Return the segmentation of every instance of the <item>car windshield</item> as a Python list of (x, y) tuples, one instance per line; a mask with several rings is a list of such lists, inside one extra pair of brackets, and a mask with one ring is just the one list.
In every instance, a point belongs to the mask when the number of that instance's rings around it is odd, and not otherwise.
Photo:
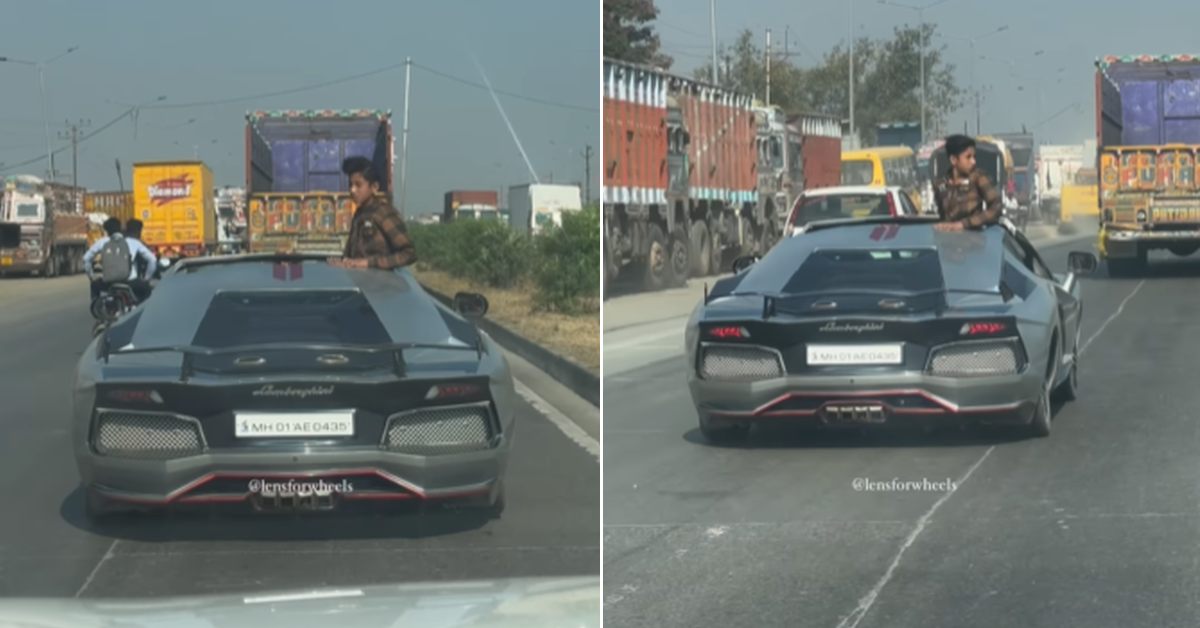
[(802, 226), (811, 222), (826, 220), (860, 218), (891, 215), (891, 209), (885, 194), (848, 193), (804, 196), (798, 202), (791, 226)]

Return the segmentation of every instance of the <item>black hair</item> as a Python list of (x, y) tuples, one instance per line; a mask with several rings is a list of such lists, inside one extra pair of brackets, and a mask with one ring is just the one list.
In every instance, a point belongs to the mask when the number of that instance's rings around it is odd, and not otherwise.
[(136, 218), (129, 218), (125, 224), (125, 232), (127, 236), (135, 238), (140, 238), (144, 223), (140, 220)]
[(945, 144), (948, 156), (952, 157), (956, 157), (960, 155), (969, 148), (974, 148), (976, 145), (974, 138), (960, 134), (957, 134), (946, 137)]
[(348, 176), (355, 174), (359, 174), (369, 183), (377, 184), (382, 186), (381, 177), (371, 160), (361, 156), (356, 156), (347, 158), (343, 161), (342, 168), (343, 173)]
[(120, 219), (115, 217), (110, 217), (103, 223), (103, 227), (107, 235), (111, 236), (122, 231), (122, 225)]

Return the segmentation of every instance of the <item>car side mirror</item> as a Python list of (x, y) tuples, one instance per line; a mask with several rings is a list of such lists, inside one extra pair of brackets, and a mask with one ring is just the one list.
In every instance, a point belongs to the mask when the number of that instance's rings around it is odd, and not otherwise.
[(489, 309), (489, 304), (486, 298), (482, 294), (467, 292), (459, 292), (454, 297), (454, 309), (464, 316), (474, 319), (481, 318), (486, 315)]
[(1098, 261), (1095, 255), (1090, 252), (1074, 251), (1069, 253), (1068, 258), (1068, 266), (1071, 272), (1077, 275), (1087, 275), (1093, 273), (1096, 269), (1098, 265)]
[(747, 256), (743, 256), (735, 259), (732, 265), (732, 270), (734, 274), (740, 273), (756, 263), (762, 258), (756, 255), (749, 255)]

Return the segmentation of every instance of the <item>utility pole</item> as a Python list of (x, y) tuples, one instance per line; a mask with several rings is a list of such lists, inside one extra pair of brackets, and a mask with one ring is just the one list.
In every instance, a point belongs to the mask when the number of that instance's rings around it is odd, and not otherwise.
[(120, 163), (119, 158), (115, 158), (114, 161), (119, 184), (119, 188), (122, 193), (124, 192), (123, 183), (123, 179), (121, 173), (121, 167)]
[(849, 0), (849, 13), (850, 17), (849, 28), (850, 47), (849, 62), (849, 113), (851, 146), (856, 148), (858, 144), (856, 132), (855, 119), (855, 74), (854, 59), (855, 55), (854, 28), (854, 0)]
[(585, 204), (591, 201), (590, 186), (591, 171), (590, 168), (590, 161), (592, 154), (592, 147), (587, 145), (583, 154), (585, 161)]
[(400, 170), (400, 204), (399, 211), (402, 218), (406, 216), (406, 195), (407, 189), (406, 172), (408, 148), (410, 105), (411, 71), (412, 62), (410, 57), (406, 57), (405, 68), (405, 81), (404, 114), (402, 134), (402, 146)]
[(765, 64), (766, 62), (766, 94), (765, 96), (766, 104), (769, 108), (771, 104), (771, 30), (769, 27), (766, 31)]
[(716, 23), (716, 12), (715, 8), (716, 0), (710, 0), (710, 17), (711, 39), (712, 66), (711, 79), (714, 85), (718, 84), (717, 71), (717, 46)]
[[(86, 128), (91, 126), (90, 120), (82, 119), (73, 124), (69, 121), (64, 122), (68, 131), (59, 133), (60, 139), (65, 139), (70, 140), (72, 147), (72, 182), (73, 194), (78, 197), (77, 147), (79, 140), (79, 132), (80, 128)], [(77, 205), (79, 200), (77, 197), (76, 201)]]

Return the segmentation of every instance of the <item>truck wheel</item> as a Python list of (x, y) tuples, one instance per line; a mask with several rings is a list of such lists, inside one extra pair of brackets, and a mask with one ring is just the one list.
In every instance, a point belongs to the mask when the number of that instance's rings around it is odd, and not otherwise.
[(1198, 250), (1200, 250), (1200, 245), (1194, 244), (1174, 244), (1168, 247), (1168, 250), (1176, 256), (1185, 257), (1190, 256)]
[(59, 272), (59, 261), (56, 253), (51, 255), (46, 262), (44, 276), (48, 278), (57, 277)]
[(662, 230), (658, 225), (653, 224), (649, 226), (647, 238), (648, 244), (644, 268), (643, 284), (645, 289), (651, 291), (661, 290), (670, 284), (671, 266), (666, 240)]
[(690, 234), (691, 260), (692, 276), (702, 277), (709, 275), (712, 261), (712, 239), (706, 224), (703, 220), (692, 221)]
[(689, 242), (687, 231), (681, 223), (673, 231), (668, 245), (671, 267), (671, 285), (684, 285), (689, 277), (691, 266), (689, 253), (691, 248)]

